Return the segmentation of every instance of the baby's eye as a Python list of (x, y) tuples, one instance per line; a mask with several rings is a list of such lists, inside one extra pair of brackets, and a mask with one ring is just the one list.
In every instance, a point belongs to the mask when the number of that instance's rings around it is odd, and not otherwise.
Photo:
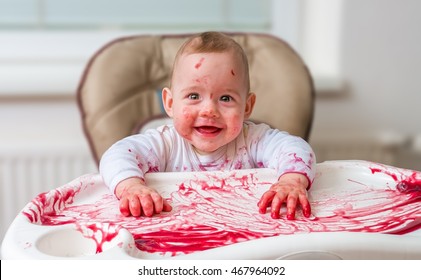
[(197, 93), (191, 93), (188, 95), (188, 99), (195, 100), (199, 99), (199, 94)]
[(225, 96), (221, 96), (220, 100), (224, 102), (228, 102), (232, 100), (232, 97), (227, 95), (223, 95)]

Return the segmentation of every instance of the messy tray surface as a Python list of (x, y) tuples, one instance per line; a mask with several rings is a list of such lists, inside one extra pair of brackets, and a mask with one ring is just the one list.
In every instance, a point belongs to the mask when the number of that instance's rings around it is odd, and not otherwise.
[(257, 203), (262, 195), (276, 179), (274, 172), (267, 169), (239, 170), (224, 172), (158, 173), (148, 175), (147, 182), (160, 191), (173, 207), (173, 211), (150, 217), (123, 217), (119, 211), (118, 201), (108, 190), (98, 175), (88, 175), (80, 177), (65, 185), (49, 192), (41, 194), (28, 204), (22, 212), (32, 223), (45, 226), (75, 224), (85, 236), (95, 239), (97, 244), (97, 252), (101, 252), (103, 243), (115, 237), (120, 228), (127, 229), (133, 236), (137, 249), (144, 253), (167, 257), (196, 252), (255, 239), (280, 235), (321, 232), (363, 232), (403, 234), (419, 229), (421, 221), (421, 190), (417, 189), (421, 178), (420, 172), (408, 170), (362, 161), (344, 161), (318, 164), (317, 175), (309, 194), (312, 210), (312, 217), (306, 218), (298, 211), (295, 220), (291, 221), (284, 218), (285, 208), (280, 219), (275, 220), (270, 217), (270, 213), (262, 214), (258, 212)]

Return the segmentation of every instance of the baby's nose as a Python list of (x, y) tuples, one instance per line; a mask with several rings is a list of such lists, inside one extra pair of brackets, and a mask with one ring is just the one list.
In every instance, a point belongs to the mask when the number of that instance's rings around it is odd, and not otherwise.
[(219, 113), (217, 107), (214, 102), (210, 101), (208, 102), (205, 103), (207, 104), (204, 104), (200, 112), (202, 117), (208, 117), (215, 118), (219, 116)]

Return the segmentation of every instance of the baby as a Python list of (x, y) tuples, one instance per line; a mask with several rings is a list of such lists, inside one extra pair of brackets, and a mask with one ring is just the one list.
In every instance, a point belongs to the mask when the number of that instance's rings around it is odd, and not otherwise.
[(266, 167), (277, 170), (278, 180), (262, 196), (257, 205), (258, 211), (263, 215), (270, 206), (271, 218), (280, 218), (281, 206), (285, 203), (287, 210), (286, 215), (287, 219), (294, 219), (297, 207), (300, 206), (305, 217), (310, 217), (311, 210), (307, 195), (307, 190), (314, 179), (315, 157), (311, 147), (303, 139), (272, 128), (265, 124), (256, 124), (247, 120), (253, 111), (256, 95), (250, 91), (248, 60), (241, 46), (230, 37), (218, 32), (206, 32), (194, 36), (185, 42), (177, 53), (174, 64), (170, 87), (162, 89), (162, 100), (166, 112), (173, 120), (173, 125), (167, 125), (125, 138), (112, 145), (103, 155), (100, 162), (100, 172), (106, 184), (120, 201), (120, 212), (126, 216), (149, 216), (173, 209), (155, 189), (148, 186), (143, 176), (148, 172), (180, 171), (207, 171), (258, 168)]

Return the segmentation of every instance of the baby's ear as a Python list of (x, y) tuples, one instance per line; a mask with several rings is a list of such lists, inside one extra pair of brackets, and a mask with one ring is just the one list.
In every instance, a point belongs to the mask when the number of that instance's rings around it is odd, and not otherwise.
[(173, 117), (173, 113), (172, 109), (173, 101), (171, 90), (168, 88), (166, 87), (162, 89), (162, 100), (164, 108), (166, 112), (169, 117)]
[(252, 113), (254, 106), (256, 98), (256, 95), (252, 92), (250, 92), (247, 96), (246, 104), (245, 108), (244, 117), (246, 119), (248, 119)]

